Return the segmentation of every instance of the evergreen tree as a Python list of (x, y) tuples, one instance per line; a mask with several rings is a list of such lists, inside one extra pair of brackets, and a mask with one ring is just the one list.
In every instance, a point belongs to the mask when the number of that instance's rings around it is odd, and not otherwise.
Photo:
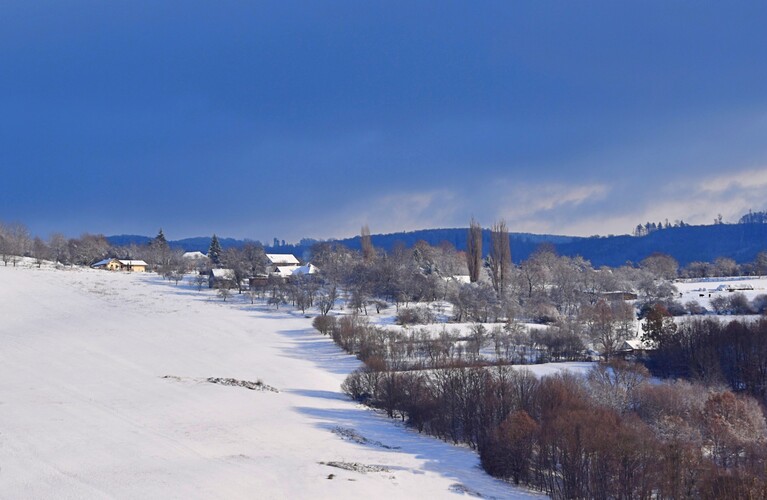
[(149, 257), (150, 263), (153, 267), (158, 268), (168, 267), (170, 259), (170, 248), (161, 228), (156, 237), (149, 242)]
[(217, 235), (213, 234), (210, 245), (207, 255), (213, 263), (217, 265), (220, 264), (220, 258), (222, 251)]
[(158, 233), (156, 237), (154, 239), (154, 243), (159, 245), (163, 245), (167, 246), (167, 241), (164, 235), (162, 228), (160, 228)]

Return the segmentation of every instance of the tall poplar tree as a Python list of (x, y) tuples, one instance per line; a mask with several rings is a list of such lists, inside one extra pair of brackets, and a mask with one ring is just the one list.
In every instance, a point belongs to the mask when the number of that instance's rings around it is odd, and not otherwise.
[(509, 234), (505, 221), (500, 221), (493, 225), (491, 229), (491, 246), (488, 261), (493, 286), (499, 298), (503, 297), (507, 285), (509, 284), (511, 276), (511, 254)]
[(364, 225), (361, 230), (361, 240), (360, 240), (363, 259), (367, 262), (371, 261), (375, 255), (375, 251), (372, 243), (370, 231), (369, 227), (366, 225)]
[(469, 271), (470, 281), (473, 283), (478, 281), (481, 268), (482, 268), (482, 229), (480, 225), (476, 220), (472, 218), (468, 232), (467, 247), (467, 263)]

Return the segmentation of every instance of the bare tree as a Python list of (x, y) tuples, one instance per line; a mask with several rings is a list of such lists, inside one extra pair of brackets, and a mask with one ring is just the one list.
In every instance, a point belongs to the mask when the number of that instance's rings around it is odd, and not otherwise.
[(85, 233), (78, 239), (71, 239), (69, 242), (69, 252), (74, 263), (80, 265), (89, 265), (107, 256), (110, 250), (110, 246), (106, 239), (103, 235), (94, 235)]
[(23, 224), (17, 223), (16, 223), (5, 226), (5, 236), (7, 248), (6, 252), (10, 254), (10, 260), (14, 267), (15, 267), (18, 261), (30, 250), (31, 240), (28, 229)]
[(360, 241), (362, 254), (364, 261), (368, 262), (372, 260), (375, 256), (375, 252), (374, 248), (372, 244), (371, 236), (369, 227), (365, 224), (361, 229), (361, 236)]
[(51, 257), (54, 261), (54, 262), (64, 264), (69, 262), (69, 256), (67, 239), (62, 233), (55, 233), (50, 236), (48, 244), (50, 249)]
[(35, 237), (32, 243), (32, 256), (34, 257), (36, 266), (40, 268), (44, 260), (48, 259), (50, 254), (49, 248), (45, 242), (39, 237)]
[(203, 286), (207, 284), (208, 284), (209, 280), (208, 276), (201, 274), (198, 273), (193, 279), (193, 283), (197, 286), (199, 292), (200, 291), (201, 291)]
[(0, 223), (0, 257), (6, 267), (10, 259), (11, 254), (10, 245), (10, 240), (8, 235), (5, 226)]
[(482, 264), (482, 229), (480, 225), (476, 220), (472, 218), (468, 232), (467, 247), (467, 263), (469, 272), (470, 280), (473, 283), (478, 281)]
[(221, 254), (220, 259), (221, 264), (231, 271), (233, 281), (237, 287), (238, 293), (242, 293), (243, 289), (243, 284), (249, 273), (250, 266), (243, 251), (234, 247), (226, 248)]
[(491, 229), (491, 245), (490, 254), (488, 257), (488, 265), (493, 286), (500, 300), (503, 298), (506, 288), (510, 281), (511, 269), (511, 254), (509, 234), (505, 221), (501, 221), (494, 224)]
[(231, 291), (226, 287), (222, 287), (218, 289), (217, 294), (222, 298), (224, 302), (231, 296)]
[(679, 266), (678, 261), (669, 255), (657, 252), (640, 261), (640, 267), (650, 272), (656, 277), (670, 280), (677, 277)]

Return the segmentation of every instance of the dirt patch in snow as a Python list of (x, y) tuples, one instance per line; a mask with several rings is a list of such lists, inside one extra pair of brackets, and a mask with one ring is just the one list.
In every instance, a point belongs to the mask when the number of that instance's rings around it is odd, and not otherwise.
[(367, 438), (358, 433), (356, 430), (350, 428), (346, 428), (338, 426), (331, 431), (345, 440), (354, 442), (358, 444), (375, 446), (386, 449), (400, 449), (400, 447), (395, 447), (384, 444), (379, 441), (374, 441)]
[(165, 375), (160, 378), (181, 382), (186, 380), (190, 380), (196, 382), (203, 382), (228, 386), (242, 387), (250, 390), (261, 391), (268, 391), (277, 393), (281, 392), (276, 388), (262, 382), (261, 380), (253, 381), (240, 380), (232, 378), (210, 377), (203, 379), (196, 379), (171, 375)]
[(264, 383), (260, 380), (254, 382), (250, 381), (239, 380), (231, 378), (226, 378), (210, 377), (205, 380), (210, 383), (229, 386), (243, 387), (251, 390), (268, 391), (279, 393), (279, 390)]
[(385, 466), (363, 464), (355, 462), (345, 462), (331, 461), (329, 462), (319, 462), (319, 464), (342, 469), (361, 473), (378, 472), (382, 472), (387, 473), (392, 472)]
[(464, 485), (459, 483), (453, 483), (449, 488), (449, 490), (455, 493), (463, 494), (478, 498), (483, 498), (482, 494), (476, 491), (471, 489)]

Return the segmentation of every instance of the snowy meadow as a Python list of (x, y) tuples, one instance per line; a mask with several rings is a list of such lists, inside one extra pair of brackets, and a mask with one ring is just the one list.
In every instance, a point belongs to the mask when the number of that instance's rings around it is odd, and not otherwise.
[(311, 328), (311, 319), (291, 310), (278, 310), (243, 300), (220, 301), (213, 291), (184, 282), (174, 285), (153, 274), (116, 273), (79, 268), (36, 267), (29, 261), (0, 269), (0, 498), (347, 498), (440, 497), (469, 494), (490, 498), (531, 497), (537, 495), (494, 479), (480, 469), (476, 452), (421, 435), (349, 400), (338, 388), (346, 376), (361, 364)]

